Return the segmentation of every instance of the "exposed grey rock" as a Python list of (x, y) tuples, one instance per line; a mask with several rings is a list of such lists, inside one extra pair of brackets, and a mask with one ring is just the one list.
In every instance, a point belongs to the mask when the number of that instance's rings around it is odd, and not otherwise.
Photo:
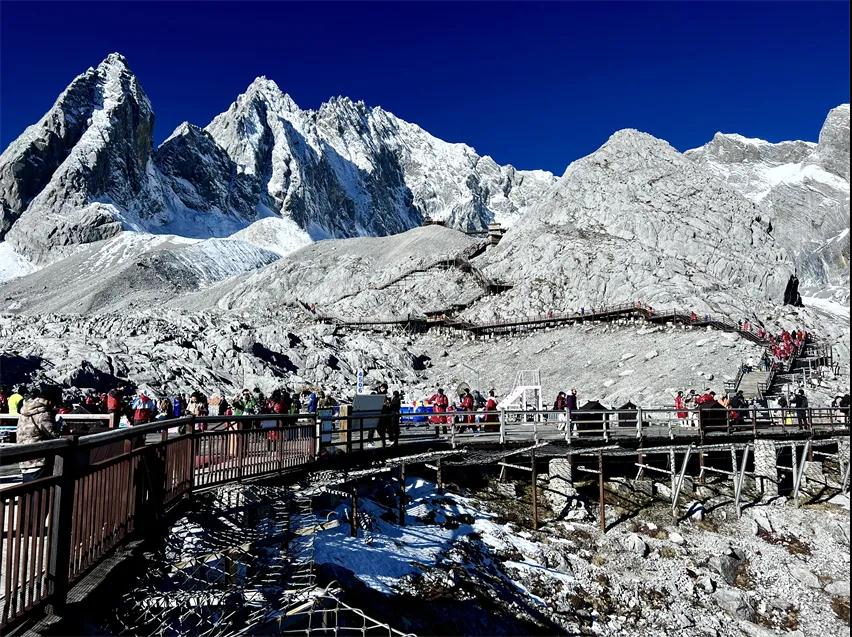
[(727, 584), (732, 585), (735, 580), (738, 566), (741, 561), (730, 555), (712, 556), (707, 564), (712, 570), (721, 575), (723, 579)]
[(624, 543), (625, 548), (630, 551), (644, 557), (648, 553), (649, 549), (647, 545), (638, 534), (632, 533), (625, 538)]
[(850, 584), (849, 580), (836, 580), (836, 581), (829, 583), (825, 588), (826, 593), (836, 596), (841, 596), (850, 597)]
[[(112, 53), (97, 67), (78, 77), (39, 123), (25, 131), (0, 157), (0, 173), (3, 177), (4, 210), (14, 211), (20, 216), (10, 227), (7, 238), (19, 252), (37, 262), (46, 261), (52, 249), (99, 240), (116, 234), (121, 228), (121, 215), (130, 215), (131, 219), (155, 216), (163, 210), (162, 195), (149, 170), (153, 129), (153, 112), (147, 97), (122, 56)], [(51, 157), (34, 162), (30, 160), (46, 138)], [(32, 166), (33, 173), (19, 170), (21, 165)]]
[[(720, 308), (749, 317), (765, 301), (780, 302), (792, 268), (784, 252), (773, 240), (757, 206), (711, 173), (683, 156), (665, 142), (635, 130), (618, 131), (597, 152), (572, 163), (543, 201), (519, 220), (506, 234), (498, 246), (478, 259), (486, 273), (515, 283), (512, 290), (465, 313), (472, 318), (515, 316), (521, 312), (571, 311), (639, 298), (656, 307), (677, 306), (694, 307), (698, 313), (715, 312)], [(732, 289), (750, 296), (749, 305), (729, 297)], [(723, 257), (729, 249), (737, 258)]]
[(710, 577), (705, 575), (697, 579), (697, 584), (704, 592), (709, 593), (713, 593), (716, 589), (716, 582)]
[(849, 261), (849, 205), (850, 125), (849, 104), (843, 104), (829, 112), (820, 132), (818, 144), (798, 141), (773, 144), (762, 140), (718, 133), (711, 142), (698, 149), (687, 151), (686, 155), (723, 178), (729, 185), (756, 202), (763, 210), (762, 216), (772, 221), (773, 234), (781, 245), (794, 256), (800, 278), (805, 286), (820, 286), (827, 284), (846, 288), (843, 298), (848, 299)]
[(791, 576), (803, 584), (811, 588), (818, 589), (822, 587), (817, 576), (807, 569), (801, 566), (795, 565), (790, 565), (788, 568)]
[(734, 617), (749, 621), (753, 620), (755, 615), (754, 611), (743, 592), (736, 589), (728, 588), (720, 588), (714, 593), (714, 597), (720, 606)]
[(336, 97), (316, 111), (303, 111), (271, 81), (259, 77), (235, 103), (204, 130), (184, 123), (155, 151), (152, 146), (154, 116), (149, 100), (121, 54), (110, 54), (100, 65), (75, 78), (46, 115), (11, 144), (0, 158), (0, 240), (5, 234), (18, 252), (37, 264), (52, 262), (74, 250), (74, 246), (111, 237), (123, 229), (173, 233), (200, 238), (229, 236), (257, 221), (274, 216), (279, 223), (258, 237), (282, 244), (282, 253), (317, 238), (394, 234), (420, 225), (427, 215), (461, 229), (481, 229), (494, 220), (510, 224), (551, 186), (555, 177), (544, 171), (519, 171), (479, 155), (469, 146), (444, 142), (385, 111)]
[(699, 521), (704, 519), (705, 513), (705, 508), (703, 503), (696, 501), (692, 501), (687, 505), (686, 510), (685, 517), (694, 521)]
[(468, 229), (482, 228), (495, 218), (504, 223), (511, 222), (553, 183), (553, 176), (542, 171), (521, 171), (497, 165), (490, 157), (479, 157), (471, 147), (443, 142), (382, 109), (340, 97), (323, 104), (316, 112), (303, 110), (271, 80), (258, 77), (224, 114), (217, 116), (206, 128), (217, 142), (246, 173), (261, 178), (278, 211), (293, 218), (301, 227), (339, 238), (361, 234), (391, 234), (419, 225), (424, 216), (442, 220), (452, 227)]

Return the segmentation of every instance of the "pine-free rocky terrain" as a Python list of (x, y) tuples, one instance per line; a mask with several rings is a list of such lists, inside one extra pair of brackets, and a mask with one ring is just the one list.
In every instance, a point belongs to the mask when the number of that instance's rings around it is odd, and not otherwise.
[[(155, 148), (153, 106), (123, 56), (112, 54), (73, 80), (41, 120), (29, 127), (0, 155), (0, 385), (54, 381), (69, 387), (104, 389), (127, 381), (157, 394), (196, 391), (231, 395), (245, 387), (319, 386), (338, 399), (352, 398), (358, 368), (366, 370), (367, 384), (386, 382), (412, 400), (464, 382), (505, 395), (519, 369), (540, 369), (546, 397), (573, 386), (584, 399), (667, 407), (678, 389), (722, 388), (746, 358), (760, 358), (761, 347), (732, 333), (628, 320), (583, 324), (476, 340), (463, 330), (355, 329), (345, 323), (438, 315), (473, 324), (628, 303), (743, 320), (776, 332), (800, 327), (831, 346), (840, 365), (806, 387), (813, 406), (825, 405), (849, 388), (849, 104), (839, 105), (814, 125), (814, 141), (769, 142), (721, 132), (702, 147), (681, 153), (665, 141), (636, 130), (615, 131), (593, 154), (572, 161), (561, 176), (503, 166), (463, 144), (445, 142), (384, 110), (340, 97), (304, 111), (270, 79), (258, 78), (206, 127), (185, 122)], [(849, 504), (842, 498), (796, 508), (778, 499), (749, 508), (740, 520), (708, 494), (703, 515), (674, 527), (664, 503), (642, 503), (641, 511), (601, 535), (581, 505), (567, 518), (555, 511), (540, 531), (530, 531), (516, 501), (497, 498), (487, 484), (461, 485), (443, 496), (423, 480), (412, 484), (411, 527), (430, 541), (432, 552), (407, 554), (412, 538), (380, 520), (370, 542), (347, 538), (342, 527), (320, 538), (322, 559), (363, 589), (373, 608), (427, 599), (435, 612), (477, 599), (507, 624), (458, 623), (457, 631), (626, 634), (849, 635)], [(782, 304), (791, 275), (797, 274), (804, 307)], [(495, 247), (479, 233), (494, 222), (507, 230)], [(379, 574), (358, 570), (392, 562), (400, 571)], [(432, 631), (425, 615), (401, 629)], [(380, 519), (381, 501), (366, 505)]]

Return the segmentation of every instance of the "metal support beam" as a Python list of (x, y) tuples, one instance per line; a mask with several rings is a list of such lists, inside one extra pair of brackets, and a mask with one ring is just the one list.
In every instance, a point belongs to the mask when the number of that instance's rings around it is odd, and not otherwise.
[(741, 515), (740, 498), (746, 472), (745, 470), (750, 450), (750, 446), (747, 445), (744, 450), (738, 475), (735, 476), (735, 505), (737, 517), (740, 519)]
[(641, 471), (646, 469), (667, 475), (671, 475), (671, 472), (667, 469), (663, 469), (646, 464), (634, 463), (636, 467), (639, 467)]
[(672, 513), (674, 517), (676, 513), (678, 499), (681, 491), (687, 467), (692, 451), (692, 445), (690, 445), (685, 454), (682, 466), (675, 484), (674, 487), (672, 497)]
[[(793, 494), (795, 505), (799, 507), (799, 493), (801, 482), (806, 464), (808, 460), (811, 445), (809, 439), (805, 444), (802, 454), (802, 458), (798, 465), (797, 470), (794, 474)], [(795, 451), (795, 444), (794, 446), (793, 467), (797, 466)]]

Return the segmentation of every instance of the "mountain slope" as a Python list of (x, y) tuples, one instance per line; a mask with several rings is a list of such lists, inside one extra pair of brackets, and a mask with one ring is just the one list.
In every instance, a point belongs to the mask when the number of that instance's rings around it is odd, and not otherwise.
[(476, 260), (487, 272), (514, 283), (513, 290), (469, 311), (470, 316), (488, 318), (627, 302), (638, 299), (658, 307), (694, 308), (697, 312), (720, 311), (733, 317), (752, 315), (761, 304), (779, 303), (793, 266), (768, 233), (759, 208), (709, 172), (688, 159), (665, 142), (636, 130), (618, 131), (596, 152), (571, 164), (547, 198), (510, 229), (497, 247)]
[(269, 264), (280, 258), (277, 254), (243, 241), (226, 239), (189, 240), (168, 235), (153, 235), (137, 232), (123, 232), (115, 237), (81, 247), (73, 254), (38, 271), (9, 282), (0, 287), (0, 306), (3, 312), (21, 314), (45, 314), (55, 312), (82, 314), (121, 313), (134, 309), (144, 312), (171, 306), (179, 296), (202, 289), (220, 281)]
[(849, 104), (844, 104), (830, 111), (821, 129), (818, 144), (800, 141), (773, 143), (737, 135), (717, 133), (712, 141), (700, 148), (689, 151), (685, 155), (723, 179), (733, 188), (764, 208), (778, 243), (792, 254), (803, 285), (812, 287), (831, 286), (846, 286), (848, 295), (849, 273), (849, 141), (850, 119)]

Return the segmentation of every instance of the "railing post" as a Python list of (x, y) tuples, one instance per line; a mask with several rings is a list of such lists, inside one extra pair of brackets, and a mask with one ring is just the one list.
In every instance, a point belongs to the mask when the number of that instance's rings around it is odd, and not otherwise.
[(506, 440), (505, 424), (505, 410), (500, 408), (499, 412), (500, 444), (504, 444)]
[(532, 514), (533, 530), (538, 530), (538, 505), (537, 482), (536, 453), (536, 450), (534, 447), (531, 451), (531, 470), (532, 484), (531, 488), (532, 502)]
[(76, 440), (71, 440), (67, 448), (55, 456), (53, 476), (60, 476), (54, 493), (53, 508), (53, 519), (51, 520), (50, 557), (47, 576), (49, 596), (54, 611), (61, 613), (65, 608), (69, 587), (71, 556), (72, 526), (75, 485), (81, 470), (79, 453)]
[(757, 409), (756, 405), (751, 405), (751, 416), (753, 428), (753, 437), (756, 438), (757, 436)]
[(566, 443), (570, 444), (572, 436), (572, 428), (571, 413), (570, 411), (566, 406), (565, 411), (566, 424), (565, 427), (565, 435)]
[(637, 431), (637, 436), (641, 441), (642, 436), (643, 418), (643, 411), (641, 407), (637, 407), (636, 415), (637, 419), (636, 423)]
[(315, 444), (314, 459), (315, 461), (319, 460), (321, 452), (322, 430), (322, 421), (319, 417), (319, 410), (313, 414), (314, 419), (315, 439)]
[[(238, 447), (237, 454), (237, 481), (242, 483), (244, 475), (244, 469), (246, 453), (246, 449), (251, 440), (252, 432), (247, 432), (245, 436), (242, 436), (243, 439)], [(281, 434), (283, 437), (283, 430)]]
[(195, 431), (194, 422), (194, 416), (191, 415), (189, 425), (189, 437), (190, 443), (189, 448), (190, 457), (189, 461), (190, 471), (190, 490), (194, 489), (196, 485), (195, 467), (196, 451), (194, 429)]

